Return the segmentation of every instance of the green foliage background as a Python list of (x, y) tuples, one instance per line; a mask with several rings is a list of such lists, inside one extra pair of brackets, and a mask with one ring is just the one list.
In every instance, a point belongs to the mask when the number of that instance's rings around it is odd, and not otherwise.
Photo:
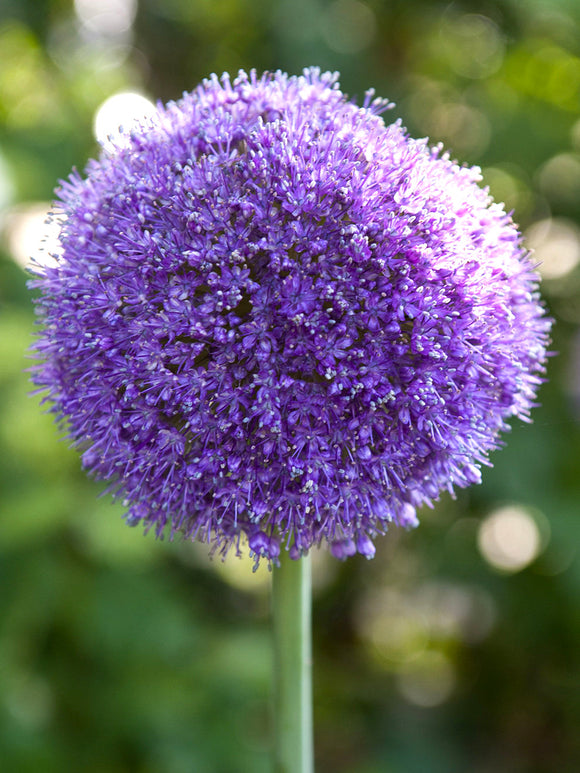
[[(196, 545), (159, 543), (123, 526), (121, 508), (98, 496), (101, 487), (85, 478), (78, 461), (33, 397), (24, 370), (34, 319), (24, 272), (14, 259), (14, 225), (30, 202), (49, 202), (57, 180), (98, 152), (91, 128), (96, 109), (113, 92), (135, 90), (163, 100), (176, 98), (210, 72), (253, 68), (296, 72), (309, 63), (341, 72), (343, 89), (360, 99), (369, 85), (398, 103), (396, 110), (412, 134), (443, 141), (460, 160), (482, 166), (492, 190), (529, 234), (537, 223), (562, 225), (567, 239), (549, 240), (543, 291), (557, 324), (550, 372), (531, 426), (516, 426), (480, 486), (422, 513), (422, 526), (411, 534), (393, 531), (382, 540), (374, 562), (353, 559), (342, 565), (316, 555), (314, 624), (316, 750), (318, 773), (571, 773), (580, 770), (580, 338), (580, 271), (577, 265), (561, 276), (549, 266), (566, 255), (578, 256), (580, 207), (580, 5), (574, 0), (486, 0), (482, 2), (402, 0), (140, 0), (132, 27), (124, 32), (91, 32), (69, 0), (0, 0), (0, 766), (19, 773), (258, 773), (269, 770), (269, 577), (266, 570), (253, 575), (248, 560), (210, 561)], [(522, 571), (500, 572), (478, 550), (478, 529), (489, 513), (509, 502), (528, 510), (543, 537), (541, 554)]]

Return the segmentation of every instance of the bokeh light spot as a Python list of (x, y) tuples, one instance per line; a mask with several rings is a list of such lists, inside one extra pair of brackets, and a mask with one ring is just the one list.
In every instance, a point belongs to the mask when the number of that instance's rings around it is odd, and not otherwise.
[(431, 638), (459, 640), (472, 643), (482, 641), (491, 631), (496, 619), (496, 611), (493, 599), (483, 588), (466, 586), (438, 580), (431, 580), (418, 589), (415, 599), (415, 604), (429, 624)]
[(125, 92), (113, 95), (104, 101), (97, 110), (94, 121), (94, 133), (97, 140), (106, 150), (111, 150), (122, 144), (122, 135), (143, 120), (153, 116), (156, 112), (155, 105), (148, 99), (142, 95), (134, 92)]
[(33, 266), (54, 266), (58, 264), (58, 256), (61, 250), (59, 238), (60, 226), (57, 214), (51, 213), (50, 203), (39, 202), (15, 207), (7, 212), (4, 221), (3, 233), (7, 243), (9, 252), (14, 260), (23, 268), (29, 268)]
[(380, 664), (387, 668), (414, 659), (428, 647), (429, 634), (427, 621), (418, 609), (403, 595), (391, 590), (381, 590), (366, 596), (358, 611), (358, 629), (371, 646), (372, 654)]
[(498, 509), (493, 512), (482, 522), (478, 532), (478, 547), (484, 559), (493, 567), (503, 572), (514, 573), (522, 570), (534, 561), (542, 550), (542, 541), (540, 531), (534, 518), (528, 510), (518, 505), (510, 505)]
[(450, 62), (452, 69), (459, 74), (474, 79), (486, 78), (496, 72), (501, 66), (504, 57), (505, 43), (503, 36), (495, 23), (486, 16), (475, 14), (465, 14), (444, 24), (442, 28), (443, 47)]
[(454, 688), (456, 679), (452, 663), (442, 652), (427, 650), (415, 660), (405, 665), (397, 675), (397, 685), (400, 692), (407, 701), (421, 707), (430, 708), (440, 705), (450, 696)]
[(507, 212), (515, 211), (520, 223), (534, 208), (534, 198), (530, 190), (525, 171), (517, 165), (512, 163), (507, 163), (496, 166), (483, 168), (483, 178), (495, 201), (503, 203)]
[(441, 141), (455, 154), (461, 155), (469, 154), (474, 158), (483, 153), (489, 144), (492, 133), (490, 122), (484, 112), (463, 102), (462, 95), (442, 82), (431, 79), (421, 79), (417, 84), (417, 88), (409, 99), (409, 111), (413, 119), (433, 141)]
[(544, 279), (559, 279), (570, 273), (578, 264), (580, 260), (580, 229), (574, 223), (563, 218), (548, 218), (532, 224), (525, 233), (526, 244), (533, 252), (533, 260), (539, 263), (538, 270)]
[(74, 0), (74, 5), (77, 16), (82, 25), (92, 32), (106, 36), (113, 36), (121, 34), (129, 30), (135, 19), (137, 11), (137, 0)]
[(538, 178), (540, 189), (552, 203), (566, 205), (577, 208), (580, 203), (580, 154), (562, 153), (551, 158), (539, 169)]
[(369, 6), (357, 0), (335, 0), (327, 8), (321, 19), (322, 34), (329, 47), (338, 53), (347, 54), (354, 54), (366, 49), (371, 43), (376, 33), (376, 20), (374, 12)]

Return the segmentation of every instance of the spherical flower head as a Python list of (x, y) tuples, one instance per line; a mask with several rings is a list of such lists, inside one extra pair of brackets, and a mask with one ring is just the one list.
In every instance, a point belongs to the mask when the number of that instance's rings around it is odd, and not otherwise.
[(374, 555), (373, 539), (390, 524), (416, 525), (416, 507), (480, 480), (480, 470), (512, 415), (527, 419), (543, 372), (550, 325), (537, 294), (537, 278), (511, 219), (479, 184), (479, 170), (462, 167), (424, 140), (410, 139), (398, 121), (386, 126), (381, 115), (389, 105), (367, 93), (363, 108), (351, 103), (339, 89), (336, 75), (309, 68), (301, 75), (240, 73), (236, 79), (212, 77), (130, 133), (88, 165), (84, 179), (74, 172), (58, 191), (61, 251), (55, 266), (37, 269), (38, 311), (43, 326), (34, 349), (39, 361), (32, 376), (82, 454), (83, 467), (110, 484), (127, 506), (127, 523), (207, 542), (224, 553), (245, 534), (253, 556), (275, 562), (282, 548), (296, 558), (325, 541), (335, 556)]

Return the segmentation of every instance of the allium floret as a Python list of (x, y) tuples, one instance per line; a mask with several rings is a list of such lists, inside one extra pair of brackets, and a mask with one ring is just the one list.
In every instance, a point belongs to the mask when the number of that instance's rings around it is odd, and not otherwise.
[(39, 360), (33, 376), (81, 453), (83, 466), (125, 499), (127, 523), (209, 542), (224, 553), (245, 534), (253, 554), (275, 562), (282, 548), (296, 558), (325, 540), (336, 557), (374, 554), (373, 539), (390, 525), (415, 526), (417, 507), (480, 480), (480, 469), (513, 415), (527, 420), (544, 368), (550, 323), (538, 298), (536, 276), (513, 221), (479, 184), (480, 170), (460, 166), (438, 147), (409, 138), (399, 121), (386, 125), (381, 115), (391, 105), (368, 92), (362, 108), (350, 102), (339, 89), (337, 76), (312, 68), (297, 78), (278, 73), (213, 76), (128, 134), (88, 166), (84, 178), (75, 172), (58, 190), (62, 250), (55, 265), (36, 268), (37, 305), (42, 328), (34, 350)]

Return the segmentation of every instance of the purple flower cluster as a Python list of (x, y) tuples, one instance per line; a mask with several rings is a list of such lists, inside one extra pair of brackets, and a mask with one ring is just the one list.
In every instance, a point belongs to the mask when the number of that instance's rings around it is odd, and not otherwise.
[(89, 163), (85, 180), (75, 173), (59, 188), (62, 252), (55, 267), (37, 268), (38, 310), (43, 327), (34, 349), (39, 360), (33, 376), (81, 453), (84, 466), (126, 500), (128, 524), (205, 541), (224, 552), (245, 533), (252, 553), (275, 562), (282, 548), (296, 558), (324, 540), (336, 557), (374, 554), (373, 538), (390, 524), (416, 525), (416, 507), (438, 498), (441, 491), (476, 483), (510, 416), (527, 418), (543, 373), (550, 325), (537, 294), (537, 278), (511, 219), (479, 184), (479, 170), (459, 166), (439, 149), (408, 137), (398, 121), (386, 126), (380, 114), (390, 105), (368, 93), (362, 108), (346, 100), (334, 75), (309, 68), (301, 75), (240, 73), (236, 79), (212, 77), (123, 138), (116, 149)]

